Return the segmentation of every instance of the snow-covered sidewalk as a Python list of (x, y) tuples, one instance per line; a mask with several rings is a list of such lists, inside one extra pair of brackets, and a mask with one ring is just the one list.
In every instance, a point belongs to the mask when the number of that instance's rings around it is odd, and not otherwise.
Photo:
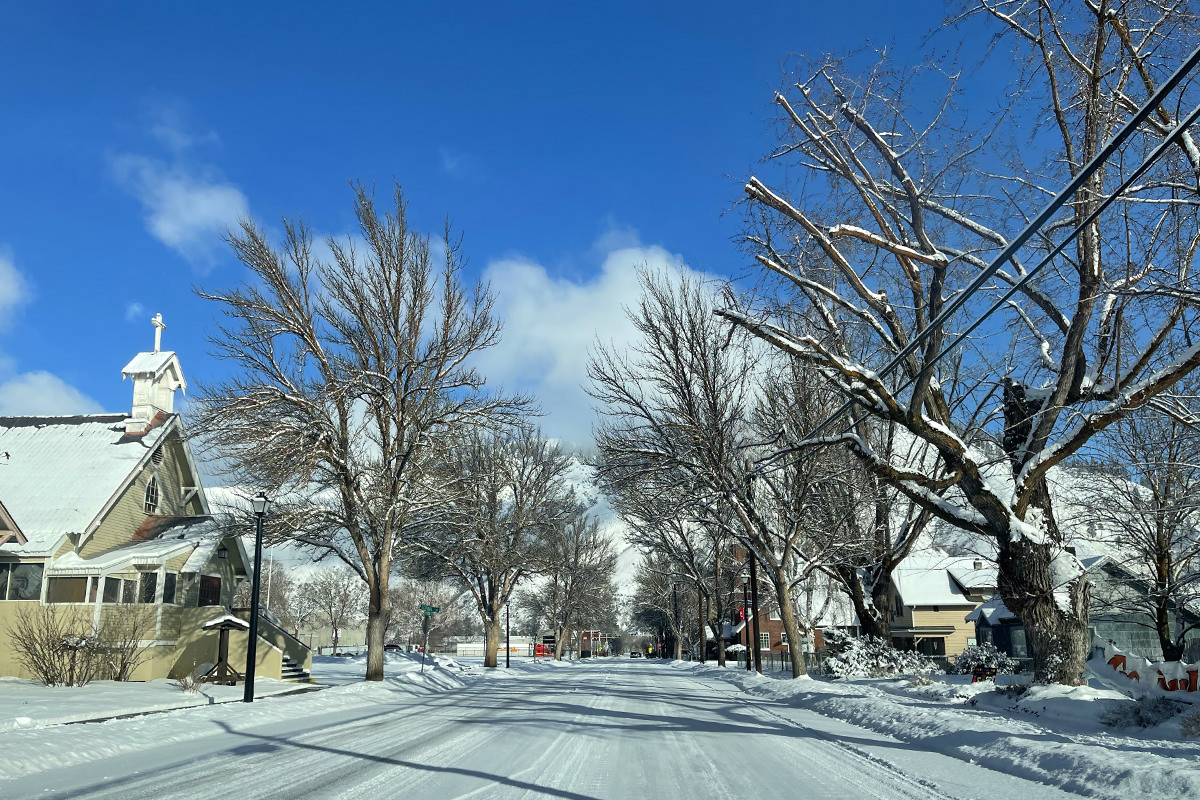
[(938, 676), (932, 682), (888, 679), (831, 681), (811, 678), (793, 679), (678, 661), (671, 666), (702, 679), (718, 679), (741, 688), (750, 697), (769, 698), (786, 707), (809, 710), (883, 734), (920, 749), (948, 755), (1006, 773), (1060, 787), (1075, 794), (1100, 797), (1194, 798), (1200, 795), (1200, 742), (1181, 735), (1179, 714), (1148, 728), (1113, 728), (1101, 723), (1101, 718), (1129, 719), (1137, 713), (1135, 702), (1114, 691), (1094, 688), (1034, 687), (1017, 699), (1014, 691), (988, 683), (970, 684), (970, 676)]

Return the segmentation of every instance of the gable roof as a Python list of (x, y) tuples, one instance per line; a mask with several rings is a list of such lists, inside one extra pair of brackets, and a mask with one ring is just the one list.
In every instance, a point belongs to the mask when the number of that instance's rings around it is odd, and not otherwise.
[(122, 370), (122, 377), (137, 376), (150, 376), (157, 377), (169, 367), (174, 367), (175, 377), (186, 392), (186, 382), (183, 377), (176, 353), (172, 351), (139, 352)]
[(974, 579), (968, 580), (966, 576), (973, 571), (974, 558), (956, 558), (935, 551), (931, 552), (913, 553), (906, 557), (894, 571), (892, 577), (893, 586), (906, 606), (944, 605), (974, 605), (952, 573), (957, 572), (969, 583), (975, 583)]
[(142, 434), (126, 435), (124, 414), (51, 417), (0, 417), (0, 499), (28, 542), (19, 546), (10, 541), (3, 545), (7, 551), (38, 553), (49, 551), (68, 533), (85, 533), (99, 521), (105, 511), (167, 433), (179, 423), (176, 415), (165, 416), (162, 421)]

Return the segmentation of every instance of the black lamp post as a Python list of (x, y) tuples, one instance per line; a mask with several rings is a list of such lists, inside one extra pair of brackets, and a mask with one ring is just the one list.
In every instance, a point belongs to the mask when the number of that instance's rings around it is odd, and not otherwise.
[(510, 643), (510, 627), (509, 623), (510, 607), (509, 602), (506, 600), (506, 669), (510, 668), (510, 656), (511, 652)]
[(262, 558), (263, 520), (270, 507), (270, 503), (264, 492), (260, 492), (251, 502), (256, 521), (255, 551), (253, 572), (249, 636), (243, 701), (247, 703), (253, 702), (259, 610), (260, 575)]

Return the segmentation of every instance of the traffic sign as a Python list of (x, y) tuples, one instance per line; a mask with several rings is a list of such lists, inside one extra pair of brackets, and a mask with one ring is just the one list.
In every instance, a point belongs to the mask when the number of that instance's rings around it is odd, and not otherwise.
[(422, 604), (418, 607), (427, 615), (431, 615), (440, 611), (440, 607), (432, 606)]

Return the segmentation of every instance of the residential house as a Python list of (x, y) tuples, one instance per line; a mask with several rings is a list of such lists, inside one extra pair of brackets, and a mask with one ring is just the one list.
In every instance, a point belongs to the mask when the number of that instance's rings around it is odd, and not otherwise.
[[(1122, 602), (1122, 595), (1132, 592), (1144, 594), (1148, 591), (1148, 581), (1111, 554), (1080, 555), (1080, 560), (1087, 571), (1092, 589), (1089, 616), (1089, 628), (1094, 642), (1108, 642), (1126, 653), (1141, 656), (1153, 662), (1161, 661), (1164, 655), (1149, 616), (1130, 612), (1128, 604)], [(1024, 627), (1016, 615), (1007, 608), (998, 595), (966, 618), (974, 625), (979, 643), (992, 643), (997, 649), (1030, 666), (1032, 662)], [(1200, 626), (1200, 609), (1186, 606), (1175, 610), (1171, 617), (1171, 625)], [(1194, 627), (1185, 636), (1186, 646), (1183, 661), (1190, 662), (1200, 661), (1200, 628)]]
[[(217, 634), (202, 630), (203, 623), (230, 612), (236, 586), (248, 573), (250, 561), (239, 537), (228, 533), (212, 518), (179, 415), (173, 412), (174, 392), (187, 387), (176, 353), (160, 350), (161, 316), (156, 317), (155, 350), (137, 354), (121, 373), (133, 381), (132, 413), (0, 418), (0, 675), (28, 676), (13, 647), (10, 632), (20, 617), (47, 605), (93, 632), (108, 630), (114, 622), (134, 631), (148, 651), (133, 680), (183, 676), (216, 658)], [(268, 677), (303, 676), (312, 666), (309, 650), (265, 619), (261, 624), (257, 674)], [(230, 654), (237, 670), (245, 667), (247, 636), (240, 632), (232, 635)]]
[(980, 559), (951, 557), (934, 549), (909, 554), (894, 571), (889, 589), (889, 617), (893, 644), (897, 649), (918, 651), (926, 655), (942, 657), (957, 655), (976, 640), (976, 631), (966, 616), (995, 594), (997, 574), (994, 566)]

